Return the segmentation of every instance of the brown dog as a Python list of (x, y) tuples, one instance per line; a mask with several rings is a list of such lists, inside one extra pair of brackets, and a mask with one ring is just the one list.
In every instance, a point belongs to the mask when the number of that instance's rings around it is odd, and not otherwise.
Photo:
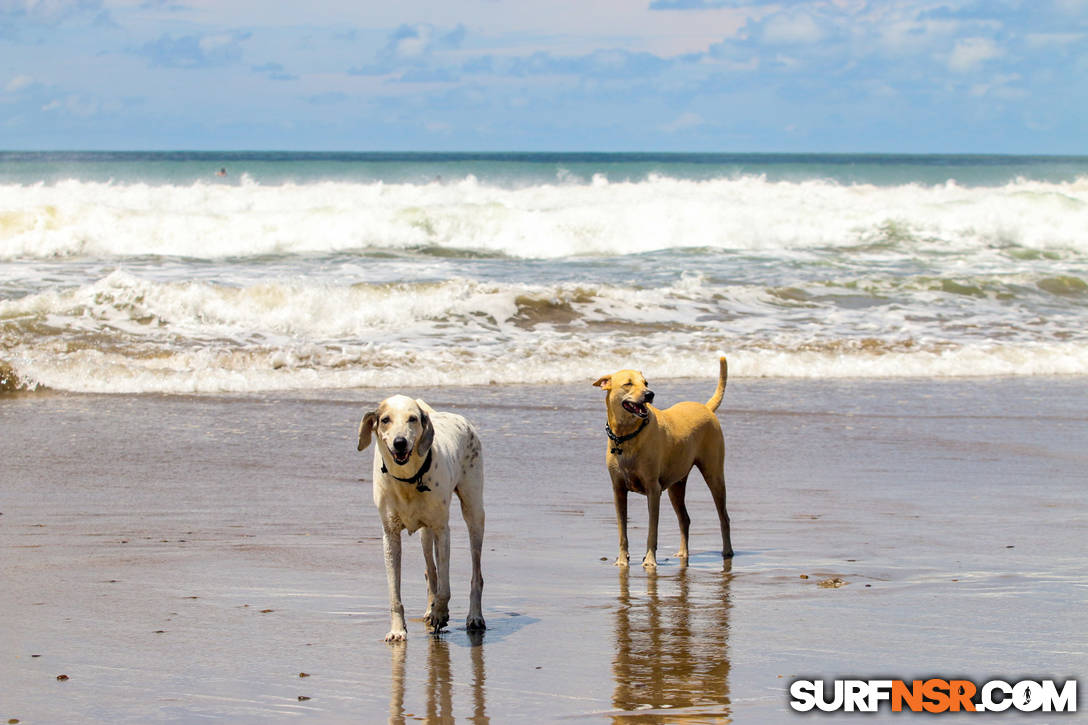
[(687, 479), (692, 468), (697, 467), (710, 489), (719, 517), (724, 558), (733, 557), (724, 476), (724, 442), (720, 424), (715, 414), (724, 394), (727, 378), (727, 362), (724, 356), (720, 358), (719, 381), (714, 395), (705, 405), (695, 402), (681, 402), (665, 410), (659, 410), (650, 405), (655, 397), (642, 373), (632, 370), (622, 370), (597, 380), (594, 385), (606, 391), (607, 429), (610, 439), (606, 462), (612, 481), (619, 536), (619, 554), (615, 564), (626, 567), (629, 562), (627, 531), (627, 493), (633, 491), (647, 496), (649, 518), (646, 555), (643, 560), (643, 567), (655, 568), (661, 492), (667, 490), (677, 516), (681, 532), (681, 545), (676, 557), (688, 558), (688, 539), (690, 520), (684, 500)]

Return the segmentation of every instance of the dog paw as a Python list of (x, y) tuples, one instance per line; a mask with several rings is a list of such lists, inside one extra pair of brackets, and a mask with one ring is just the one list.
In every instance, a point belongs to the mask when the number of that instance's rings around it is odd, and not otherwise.
[(469, 616), (466, 620), (466, 629), (471, 632), (474, 631), (482, 631), (486, 629), (485, 619), (481, 616)]
[(629, 555), (622, 554), (617, 557), (613, 565), (620, 567), (625, 568), (629, 566)]
[(398, 630), (394, 629), (389, 632), (385, 637), (385, 641), (388, 643), (404, 642), (407, 638), (407, 632), (403, 629)]
[(689, 554), (686, 549), (682, 549), (678, 551), (673, 555), (676, 558), (685, 559), (689, 558)]
[(426, 623), (431, 634), (437, 634), (441, 632), (441, 630), (447, 626), (449, 619), (448, 613), (444, 614), (430, 614), (424, 617), (424, 622)]
[(657, 564), (656, 557), (652, 554), (648, 553), (643, 559), (642, 566), (647, 569), (657, 569)]

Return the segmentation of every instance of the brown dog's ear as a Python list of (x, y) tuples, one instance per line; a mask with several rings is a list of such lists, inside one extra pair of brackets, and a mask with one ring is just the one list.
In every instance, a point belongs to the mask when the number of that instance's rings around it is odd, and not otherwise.
[(372, 434), (377, 422), (377, 413), (372, 411), (365, 414), (360, 423), (358, 431), (358, 451), (362, 451), (370, 445)]
[(422, 457), (426, 455), (432, 445), (435, 431), (432, 423), (431, 416), (435, 411), (421, 399), (417, 399), (416, 402), (420, 412), (420, 422), (422, 426), (422, 432), (416, 447), (416, 454)]
[(593, 383), (593, 385), (607, 391), (611, 390), (611, 375), (607, 375), (598, 379), (598, 380)]

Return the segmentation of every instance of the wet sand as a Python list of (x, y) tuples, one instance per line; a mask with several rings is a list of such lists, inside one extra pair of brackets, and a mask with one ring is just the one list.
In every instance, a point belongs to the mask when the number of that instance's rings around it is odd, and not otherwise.
[[(486, 464), (485, 635), (474, 639), (463, 628), (468, 596), (467, 537), (458, 512), (453, 513), (451, 629), (440, 637), (427, 636), (420, 618), (426, 602), (418, 535), (405, 540), (404, 599), (411, 620), (407, 645), (387, 646), (388, 613), (379, 526), (368, 480), (372, 450), (355, 452), (355, 426), (367, 405), (390, 391), (206, 397), (22, 395), (0, 397), (0, 721), (61, 722), (482, 722), (778, 722), (792, 720), (785, 689), (794, 677), (1078, 677), (1088, 672), (1088, 384), (1080, 377), (940, 381), (732, 381), (719, 414), (727, 434), (729, 501), (737, 557), (724, 571), (711, 497), (695, 473), (688, 487), (693, 557), (686, 567), (670, 556), (679, 542), (673, 513), (663, 505), (658, 571), (618, 570), (600, 391), (587, 385), (406, 390), (475, 420), (484, 438)], [(655, 384), (659, 404), (710, 397), (713, 380)], [(645, 499), (632, 496), (632, 559), (640, 560), (646, 531)], [(846, 583), (837, 588), (818, 585), (837, 576)]]

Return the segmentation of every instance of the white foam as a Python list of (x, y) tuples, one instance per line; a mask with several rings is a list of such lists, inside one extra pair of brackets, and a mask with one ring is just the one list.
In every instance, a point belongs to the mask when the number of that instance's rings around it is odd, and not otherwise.
[[(665, 377), (696, 377), (718, 350), (728, 350), (738, 376), (833, 377), (1088, 374), (1082, 305), (1071, 303), (1061, 309), (1040, 290), (1032, 292), (1048, 310), (1045, 320), (1027, 303), (1022, 310), (995, 295), (947, 294), (925, 282), (904, 293), (902, 280), (886, 281), (890, 288), (871, 290), (860, 307), (816, 300), (800, 290), (781, 292), (756, 284), (719, 284), (697, 272), (684, 275), (670, 285), (642, 289), (603, 283), (492, 283), (459, 278), (428, 283), (336, 284), (331, 278), (271, 277), (246, 284), (229, 284), (212, 280), (160, 281), (122, 269), (86, 284), (0, 300), (0, 353), (26, 381), (66, 390), (174, 392), (400, 384), (405, 376), (437, 379), (446, 384), (505, 382), (570, 382), (583, 375), (590, 359), (599, 368), (641, 366)], [(822, 286), (823, 294), (857, 294), (851, 289)]]
[(81, 256), (119, 257), (152, 255), (215, 259), (283, 254), (318, 254), (367, 248), (404, 249), (422, 247), (484, 251), (521, 258), (627, 254), (666, 249), (698, 247), (759, 251), (841, 248), (891, 241), (925, 252), (983, 249), (1004, 245), (1088, 252), (1088, 179), (1062, 183), (1019, 181), (995, 188), (906, 185), (891, 187), (848, 185), (827, 181), (773, 182), (754, 175), (698, 181), (656, 176), (637, 182), (609, 182), (602, 177), (583, 184), (566, 180), (514, 189), (484, 184), (470, 176), (458, 182), (411, 184), (329, 182), (264, 186), (251, 181), (234, 186), (199, 183), (183, 186), (81, 182), (0, 187), (0, 260)]
[[(58, 390), (107, 393), (210, 393), (381, 387), (554, 383), (587, 383), (604, 373), (629, 366), (640, 369), (653, 379), (715, 377), (717, 351), (687, 349), (662, 355), (627, 349), (606, 349), (582, 343), (559, 355), (535, 354), (533, 346), (521, 345), (498, 354), (467, 354), (465, 350), (441, 349), (406, 351), (373, 347), (348, 350), (303, 346), (284, 349), (243, 351), (212, 347), (147, 358), (88, 349), (15, 360), (18, 374), (31, 389), (38, 385)], [(970, 346), (939, 352), (870, 354), (771, 350), (728, 350), (731, 378), (768, 377), (797, 378), (931, 378), (1028, 375), (1088, 375), (1088, 345), (1064, 343), (1033, 346)]]

